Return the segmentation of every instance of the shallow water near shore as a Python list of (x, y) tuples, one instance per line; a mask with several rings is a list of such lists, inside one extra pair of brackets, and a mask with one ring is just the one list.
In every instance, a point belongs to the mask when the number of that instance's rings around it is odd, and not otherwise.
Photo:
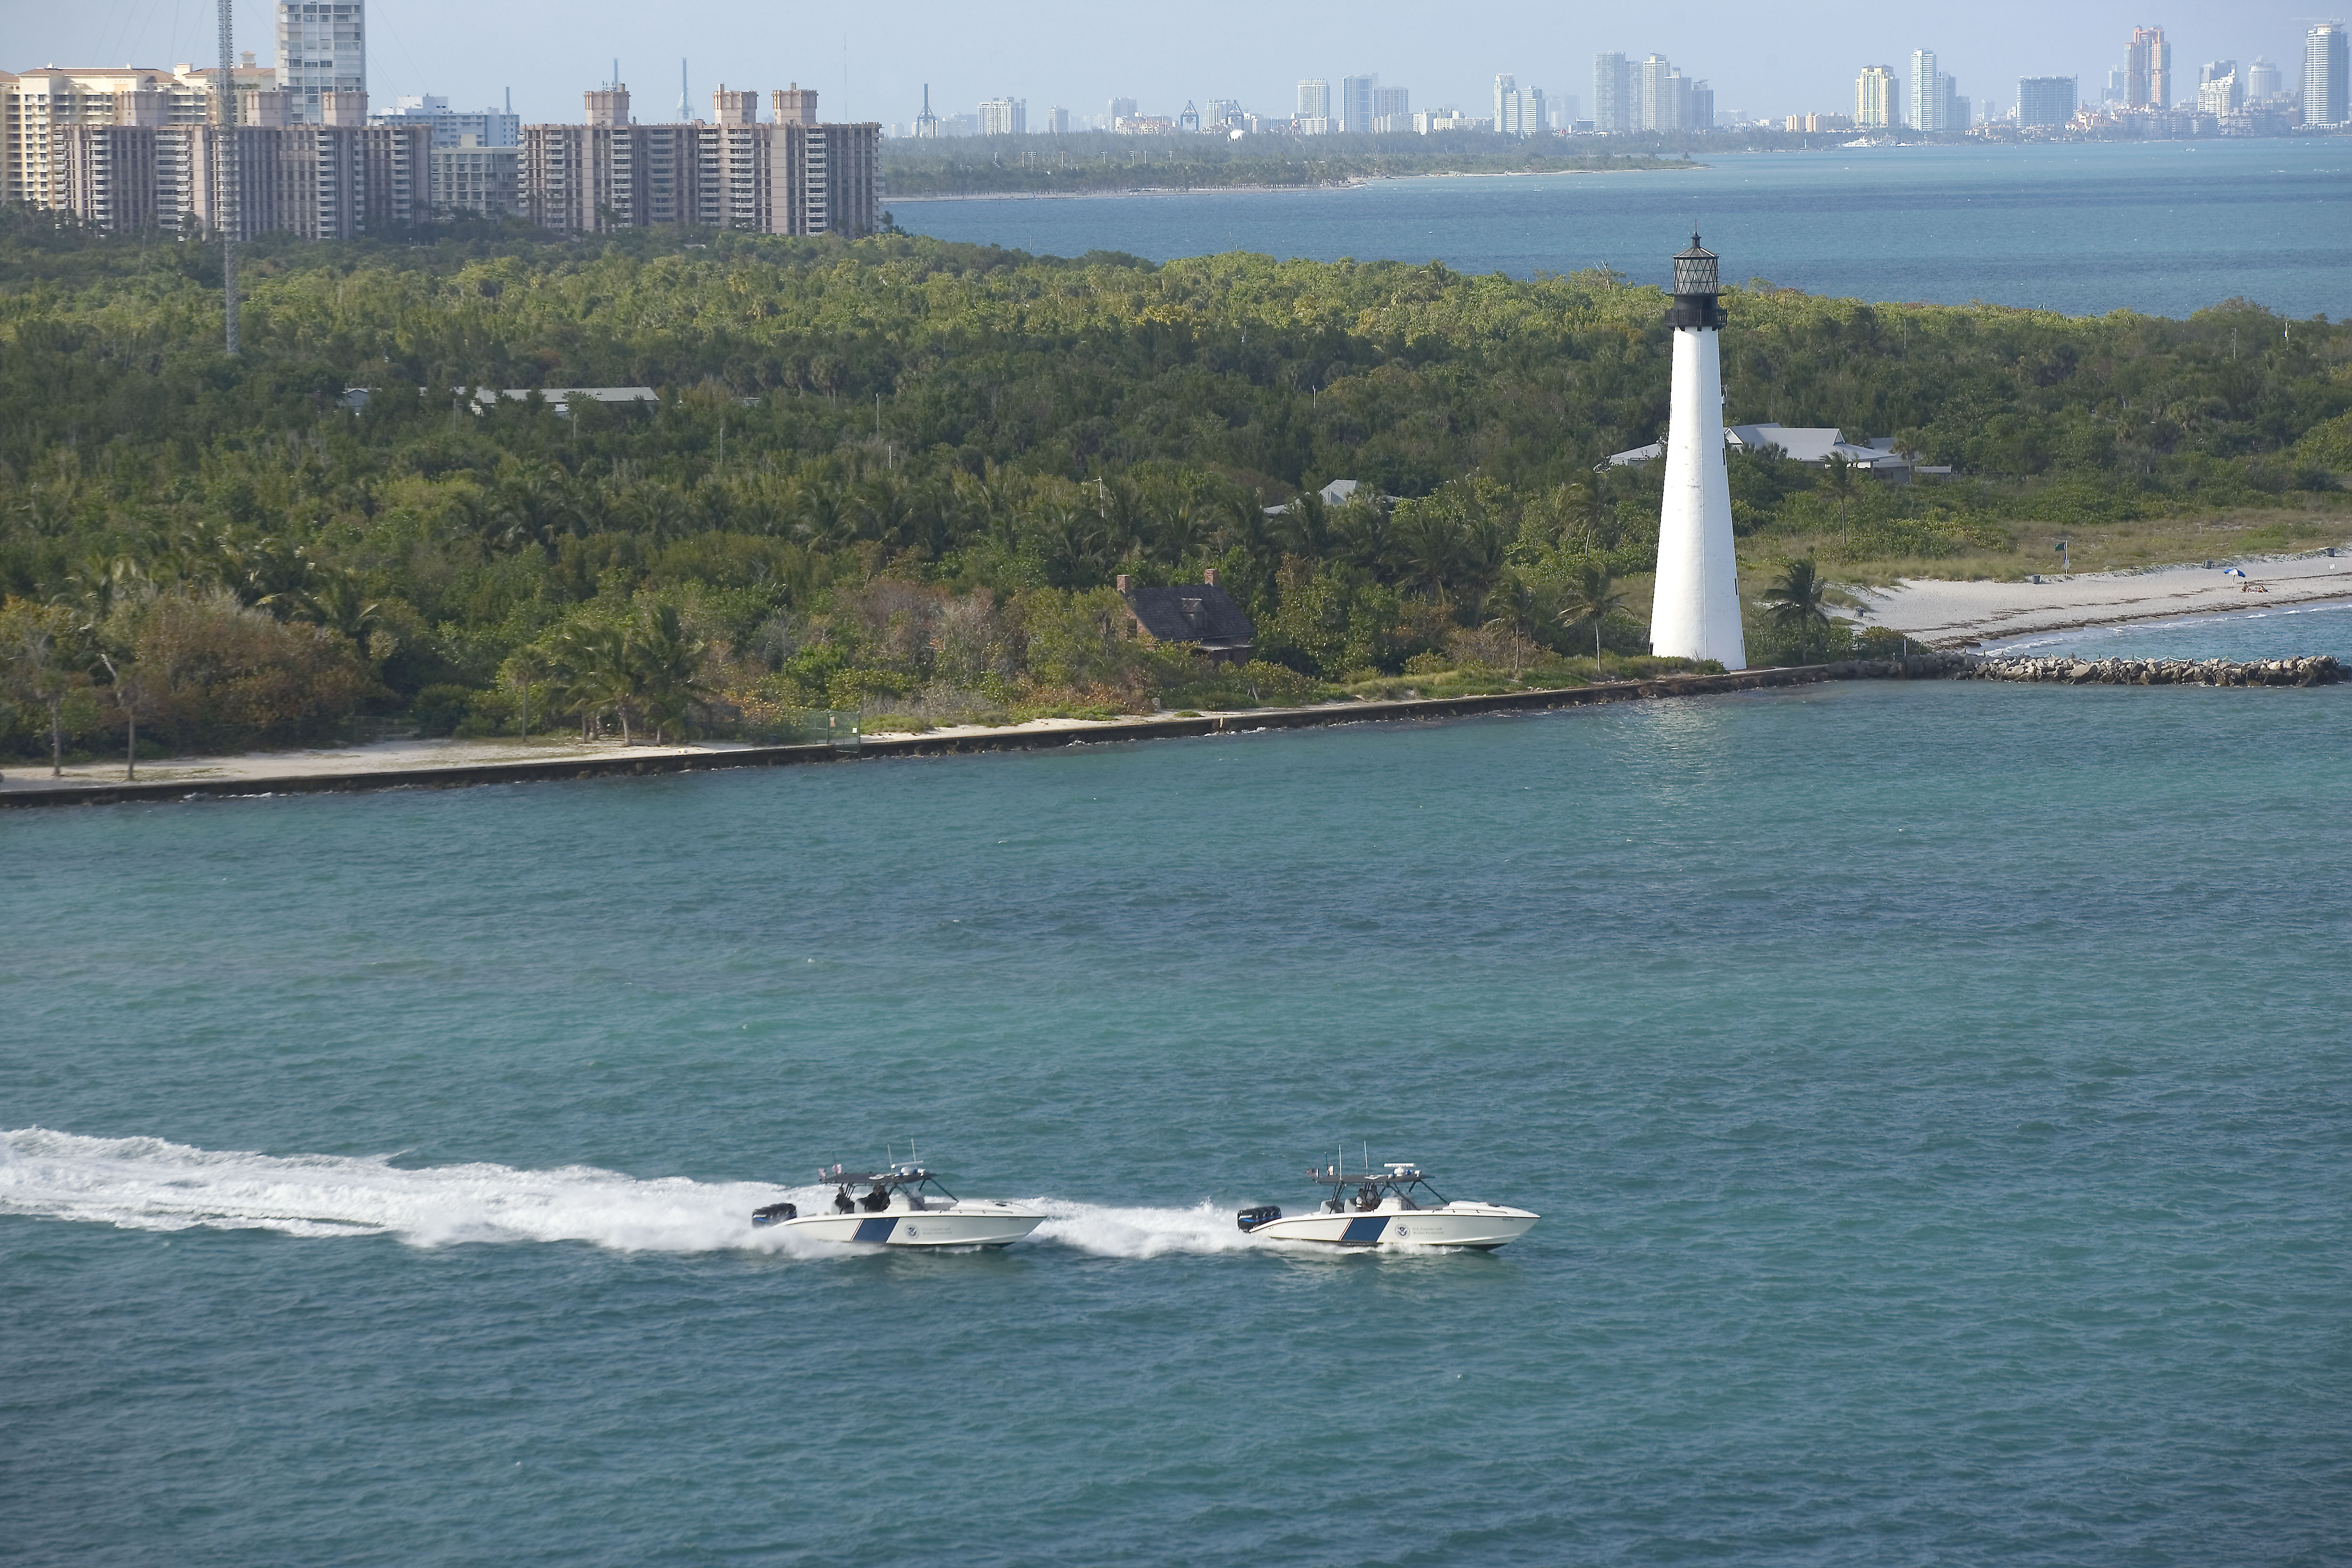
[[(1, 823), (14, 899), (0, 1131), (0, 1542), (35, 1563), (2320, 1563), (2339, 1555), (2352, 1399), (2346, 982), (2352, 974), (2352, 856), (2342, 833), (2352, 689), (2221, 689), (1856, 683), (1517, 717), (685, 778), (33, 813)], [(847, 1256), (750, 1229), (751, 1206), (913, 1139), (959, 1193), (1045, 1200), (1055, 1218), (1030, 1243), (985, 1257)], [(1312, 1202), (1302, 1171), (1340, 1142), (1426, 1165), (1449, 1194), (1526, 1204), (1545, 1219), (1496, 1256), (1310, 1256), (1249, 1246), (1233, 1209)]]

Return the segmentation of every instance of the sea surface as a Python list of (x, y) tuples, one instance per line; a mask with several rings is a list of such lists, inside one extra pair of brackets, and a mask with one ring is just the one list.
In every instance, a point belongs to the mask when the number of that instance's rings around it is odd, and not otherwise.
[(1666, 282), (1666, 259), (1696, 228), (1721, 257), (1726, 280), (1760, 279), (1817, 295), (1956, 304), (1979, 300), (2084, 315), (2126, 310), (2177, 318), (2239, 296), (2295, 319), (2352, 311), (2352, 138), (1864, 149), (1718, 154), (1695, 171), (1382, 180), (1342, 189), (968, 200), (892, 200), (898, 224), (917, 233), (1068, 257), (1108, 248), (1160, 260), (1237, 250), (1319, 259), (1443, 261), (1458, 271), (1527, 276), (1606, 265), (1642, 283)]
[[(1869, 682), (1536, 715), (645, 780), (8, 813), (0, 1075), (0, 1556), (37, 1565), (1109, 1564), (2313, 1564), (2343, 1563), (2352, 1482), (2351, 688), (2217, 690)], [(825, 1164), (904, 1157), (911, 1141), (959, 1193), (1040, 1200), (1055, 1217), (1001, 1254), (910, 1258), (802, 1248), (746, 1221)], [(1325, 1255), (1253, 1245), (1230, 1218), (1243, 1204), (1313, 1202), (1304, 1171), (1347, 1151), (1423, 1163), (1446, 1193), (1532, 1206), (1542, 1223), (1494, 1256)], [(2344, 651), (2346, 619), (2233, 621), (2231, 651)]]

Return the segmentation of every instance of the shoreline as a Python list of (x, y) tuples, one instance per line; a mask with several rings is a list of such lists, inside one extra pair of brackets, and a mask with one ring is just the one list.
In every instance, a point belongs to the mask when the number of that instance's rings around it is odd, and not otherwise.
[(1135, 196), (1189, 196), (1224, 194), (1265, 194), (1353, 191), (1373, 184), (1429, 179), (1504, 179), (1665, 173), (1707, 168), (1710, 164), (1675, 163), (1654, 168), (1491, 171), (1436, 171), (1425, 174), (1351, 175), (1345, 178), (1276, 185), (1261, 184), (1174, 186), (1139, 186), (1111, 190), (1060, 191), (1052, 190), (946, 193), (889, 197), (884, 205), (891, 206), (933, 202), (967, 202), (1034, 200), (1076, 200)]
[[(2352, 599), (2352, 548), (2338, 546), (2335, 552), (2263, 559), (2225, 560), (2217, 557), (2214, 565), (2179, 564), (2104, 574), (2045, 574), (2041, 584), (1905, 578), (1891, 588), (1864, 590), (1864, 619), (1935, 648), (1958, 649), (2024, 636)], [(2243, 580), (2223, 574), (2226, 566), (2245, 572)]]
[[(1767, 689), (1853, 678), (1853, 666), (1822, 665), (1685, 675), (1452, 698), (1331, 702), (1307, 708), (1243, 710), (1183, 718), (1143, 715), (1109, 721), (1040, 720), (1012, 727), (954, 726), (912, 735), (868, 737), (851, 749), (828, 743), (776, 745), (726, 742), (672, 747), (578, 746), (565, 742), (558, 754), (515, 758), (526, 742), (397, 742), (307, 753), (249, 753), (244, 758), (188, 759), (149, 764), (151, 775), (132, 783), (119, 776), (121, 763), (78, 764), (75, 777), (53, 781), (40, 763), (0, 780), (0, 809), (319, 793), (353, 793), (408, 787), (434, 788), (663, 774), (878, 758), (947, 755), (1364, 723), (1438, 720)], [(364, 765), (401, 754), (415, 759), (405, 765)], [(467, 761), (446, 758), (471, 747)]]

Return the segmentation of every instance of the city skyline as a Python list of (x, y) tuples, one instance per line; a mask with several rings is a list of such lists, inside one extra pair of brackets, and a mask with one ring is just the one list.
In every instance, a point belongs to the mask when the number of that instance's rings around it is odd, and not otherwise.
[[(2049, 9), (1999, 0), (1958, 26), (1949, 10), (1901, 5), (1811, 28), (1753, 25), (1750, 13), (1721, 5), (1675, 5), (1631, 21), (1595, 9), (1571, 12), (1509, 0), (1430, 39), (1424, 13), (1385, 0), (1347, 7), (1303, 4), (1272, 16), (1221, 0), (1205, 0), (1181, 37), (1132, 37), (1064, 0), (1026, 6), (1023, 28), (945, 5), (915, 5), (924, 18), (856, 16), (817, 39), (791, 18), (747, 0), (716, 0), (688, 14), (525, 0), (488, 13), (448, 0), (369, 0), (366, 68), (377, 100), (433, 93), (462, 105), (513, 100), (525, 121), (569, 119), (583, 90), (609, 78), (615, 55), (648, 107), (663, 101), (684, 58), (696, 101), (733, 74), (796, 79), (821, 89), (851, 117), (904, 125), (915, 119), (928, 81), (935, 111), (963, 114), (992, 100), (1025, 100), (1033, 130), (1064, 107), (1080, 122), (1100, 116), (1110, 96), (1135, 98), (1142, 114), (1175, 117), (1188, 100), (1234, 100), (1257, 115), (1287, 119), (1301, 78), (1374, 77), (1411, 87), (1415, 110), (1452, 107), (1485, 118), (1498, 72), (1557, 102), (1574, 96), (1591, 117), (1595, 55), (1666, 56), (1690, 78), (1712, 80), (1717, 119), (1851, 110), (1856, 70), (1890, 60), (1906, 79), (1913, 52), (1928, 49), (1981, 111), (2007, 103), (2020, 77), (2078, 76), (2087, 102), (2124, 58), (2134, 26), (2161, 25), (2174, 51), (2173, 98), (2194, 96), (2196, 61), (2222, 58), (2297, 61), (2310, 21), (2287, 4), (2168, 5), (2160, 17), (2103, 5)], [(43, 7), (27, 0), (0, 0), (16, 56), (0, 68), (172, 64), (216, 55), (210, 6)], [(247, 0), (236, 10), (237, 47), (276, 61), (276, 6)], [(460, 37), (464, 50), (439, 48), (437, 39)]]

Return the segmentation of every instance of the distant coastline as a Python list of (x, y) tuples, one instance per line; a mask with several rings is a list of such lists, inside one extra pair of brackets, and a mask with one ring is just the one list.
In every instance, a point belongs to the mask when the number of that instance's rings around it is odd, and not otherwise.
[(1339, 192), (1391, 182), (1450, 179), (1496, 179), (1646, 174), (1706, 169), (1713, 165), (1678, 161), (1648, 167), (1553, 169), (1507, 171), (1433, 171), (1425, 173), (1360, 175), (1340, 179), (1278, 184), (1257, 184), (1228, 185), (1141, 185), (1126, 188), (1076, 191), (1034, 190), (934, 193), (887, 198), (887, 206), (937, 202), (1012, 201), (1040, 199), (1064, 200), (1137, 196), (1186, 196), (1231, 194), (1279, 194), (1320, 191)]

